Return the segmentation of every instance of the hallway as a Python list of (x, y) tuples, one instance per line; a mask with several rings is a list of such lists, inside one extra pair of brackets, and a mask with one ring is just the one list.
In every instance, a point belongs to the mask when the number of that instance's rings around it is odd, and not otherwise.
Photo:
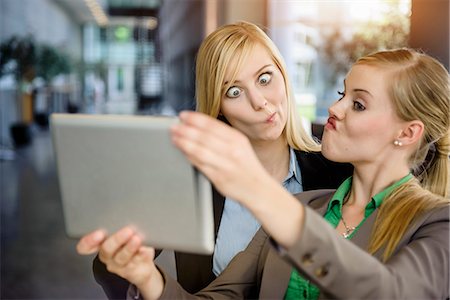
[(63, 218), (50, 135), (49, 130), (35, 129), (32, 145), (17, 150), (14, 161), (8, 160), (0, 161), (1, 191), (1, 299), (105, 299), (102, 289), (94, 281), (91, 270), (92, 256), (86, 257), (79, 256), (75, 250), (76, 241), (65, 237)]

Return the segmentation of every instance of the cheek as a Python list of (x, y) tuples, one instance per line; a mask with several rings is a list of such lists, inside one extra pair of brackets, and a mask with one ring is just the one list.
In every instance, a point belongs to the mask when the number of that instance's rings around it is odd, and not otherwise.
[(249, 115), (248, 109), (244, 106), (242, 101), (227, 101), (226, 103), (222, 103), (221, 107), (221, 111), (223, 115), (227, 120), (231, 126), (242, 131), (244, 124), (251, 122), (251, 118)]
[(235, 118), (239, 115), (240, 110), (237, 102), (227, 101), (222, 101), (220, 109), (225, 118), (229, 120)]
[(371, 118), (364, 118), (360, 120), (356, 120), (353, 122), (348, 124), (346, 128), (347, 133), (349, 138), (354, 138), (355, 140), (368, 138), (379, 139), (378, 137), (385, 136), (389, 129), (389, 122), (382, 116)]
[(287, 100), (288, 102), (287, 95), (285, 89), (284, 82), (282, 81), (275, 86), (277, 87), (273, 89), (270, 98), (273, 105), (279, 107), (283, 113), (283, 115), (287, 115), (288, 105)]

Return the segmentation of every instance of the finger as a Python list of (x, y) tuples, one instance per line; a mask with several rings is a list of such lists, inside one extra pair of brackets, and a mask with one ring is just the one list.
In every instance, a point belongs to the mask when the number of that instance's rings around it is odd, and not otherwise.
[(207, 126), (203, 127), (196, 124), (180, 123), (172, 126), (171, 130), (172, 136), (175, 136), (190, 140), (204, 146), (213, 147), (220, 149), (222, 146), (226, 145), (226, 141), (223, 137), (224, 134), (220, 134), (218, 130), (211, 129)]
[(211, 118), (202, 114), (196, 113), (198, 114), (191, 115), (191, 120), (197, 119), (198, 122), (193, 122), (179, 123), (171, 128), (172, 134), (172, 138), (174, 138), (179, 142), (175, 144), (186, 154), (195, 156), (201, 159), (208, 150), (210, 154), (216, 156), (211, 158), (216, 159), (224, 156), (228, 157), (228, 153), (232, 150), (237, 148), (244, 143), (248, 143), (248, 139), (241, 133), (225, 124), (220, 124), (223, 122)]
[(107, 233), (103, 230), (97, 230), (95, 231), (82, 237), (77, 244), (76, 248), (78, 253), (82, 255), (87, 255), (92, 254), (99, 251), (99, 249), (102, 243), (106, 238), (107, 237)]
[(123, 247), (134, 234), (135, 232), (131, 225), (123, 228), (105, 240), (102, 245), (99, 252), (99, 258), (104, 262), (112, 259), (118, 250)]
[(124, 266), (136, 255), (138, 251), (140, 246), (142, 245), (142, 241), (139, 236), (135, 235), (129, 239), (129, 240), (126, 245), (119, 250), (113, 258), (115, 263), (119, 266)]
[(225, 155), (222, 155), (215, 150), (210, 147), (202, 145), (195, 141), (191, 139), (185, 137), (179, 136), (173, 136), (172, 141), (176, 147), (178, 147), (186, 156), (190, 162), (207, 176), (209, 177), (207, 173), (207, 169), (216, 170), (219, 164), (223, 164), (222, 160), (224, 160)]
[(222, 141), (224, 140), (226, 141), (235, 139), (237, 135), (243, 135), (242, 133), (225, 123), (219, 120), (202, 113), (190, 111), (182, 111), (179, 116), (181, 123), (198, 129), (202, 131), (202, 135), (206, 135), (210, 137), (214, 137)]

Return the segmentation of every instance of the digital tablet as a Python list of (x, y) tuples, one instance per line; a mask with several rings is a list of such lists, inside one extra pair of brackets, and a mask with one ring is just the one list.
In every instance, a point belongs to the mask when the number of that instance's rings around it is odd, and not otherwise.
[(143, 235), (146, 243), (154, 247), (203, 254), (211, 254), (214, 248), (214, 236), (212, 198), (211, 186), (208, 180), (192, 166), (182, 153), (171, 143), (169, 127), (179, 120), (175, 117), (69, 114), (52, 114), (50, 123), (56, 160), (66, 231), (69, 237), (78, 238), (96, 229), (102, 228), (111, 234), (126, 225), (134, 225)]

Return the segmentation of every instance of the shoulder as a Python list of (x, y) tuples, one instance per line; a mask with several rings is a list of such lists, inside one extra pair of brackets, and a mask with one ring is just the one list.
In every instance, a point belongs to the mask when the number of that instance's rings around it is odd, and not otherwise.
[(432, 209), (428, 211), (418, 218), (414, 224), (417, 226), (424, 227), (422, 226), (427, 225), (439, 223), (445, 224), (445, 228), (446, 226), (448, 230), (450, 226), (450, 203), (448, 203), (441, 206)]
[(322, 189), (318, 190), (313, 190), (307, 191), (300, 193), (294, 195), (294, 197), (298, 199), (302, 204), (309, 206), (313, 208), (319, 208), (327, 205), (329, 201), (333, 195), (335, 191), (335, 189)]

